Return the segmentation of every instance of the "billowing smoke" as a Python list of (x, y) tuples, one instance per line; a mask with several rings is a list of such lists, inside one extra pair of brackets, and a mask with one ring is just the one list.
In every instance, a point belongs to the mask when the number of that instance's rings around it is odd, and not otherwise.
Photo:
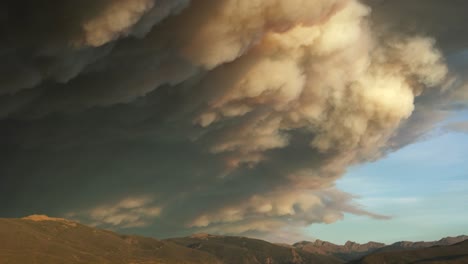
[[(385, 219), (389, 217), (366, 211), (353, 201), (354, 197), (335, 188), (334, 183), (351, 165), (373, 160), (417, 139), (446, 115), (441, 113), (465, 88), (450, 70), (434, 38), (398, 29), (380, 16), (373, 20), (373, 9), (357, 0), (211, 0), (184, 1), (154, 0), (47, 1), (45, 5), (31, 0), (26, 5), (10, 1), (0, 4), (1, 35), (0, 56), (4, 62), (0, 68), (0, 115), (3, 128), (2, 140), (10, 155), (2, 156), (1, 169), (8, 187), (0, 187), (0, 198), (9, 200), (13, 207), (5, 209), (4, 214), (19, 215), (41, 211), (70, 216), (97, 225), (126, 228), (144, 226), (161, 236), (184, 234), (201, 230), (214, 233), (245, 234), (260, 236), (291, 232), (314, 223), (331, 223), (341, 219), (347, 213)], [(429, 102), (435, 102), (439, 109), (427, 110)], [(26, 206), (29, 196), (37, 201)]]

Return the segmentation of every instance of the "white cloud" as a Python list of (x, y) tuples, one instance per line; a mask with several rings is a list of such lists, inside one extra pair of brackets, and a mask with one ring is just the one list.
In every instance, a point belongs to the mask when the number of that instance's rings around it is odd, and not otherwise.
[(158, 218), (162, 210), (162, 208), (154, 203), (154, 200), (148, 197), (129, 197), (112, 204), (101, 205), (91, 209), (79, 212), (71, 212), (66, 215), (75, 219), (81, 220), (94, 226), (106, 227), (106, 226), (122, 228), (144, 227), (150, 225), (152, 220)]

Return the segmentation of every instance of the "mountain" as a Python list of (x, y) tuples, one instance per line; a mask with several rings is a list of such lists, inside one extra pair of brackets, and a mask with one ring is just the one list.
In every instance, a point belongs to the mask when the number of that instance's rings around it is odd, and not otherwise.
[(333, 257), (313, 254), (291, 247), (277, 245), (260, 240), (241, 237), (229, 237), (206, 235), (197, 235), (190, 237), (165, 240), (159, 240), (137, 236), (122, 235), (109, 231), (89, 227), (69, 220), (38, 215), (18, 219), (0, 219), (0, 264), (23, 264), (27, 263), (44, 264), (83, 264), (87, 263), (132, 264), (262, 264), (301, 264), (314, 263), (333, 264), (342, 263), (342, 261)]
[(463, 241), (468, 240), (468, 236), (459, 236), (457, 237), (447, 237), (437, 241), (425, 242), (421, 241), (419, 242), (401, 241), (390, 245), (386, 245), (382, 243), (374, 242), (369, 242), (364, 244), (360, 244), (349, 241), (344, 244), (346, 245), (337, 245), (326, 241), (318, 240), (314, 242), (304, 241), (296, 243), (292, 246), (305, 251), (311, 253), (336, 257), (344, 261), (348, 261), (355, 260), (372, 253), (396, 251), (417, 249), (435, 246), (446, 246), (458, 243)]
[(0, 219), (0, 264), (22, 264), (26, 263), (47, 264), (83, 264), (87, 263), (106, 264), (251, 264), (338, 264), (353, 260), (355, 264), (366, 263), (437, 263), (468, 263), (468, 236), (449, 237), (433, 242), (413, 242), (403, 241), (387, 246), (381, 243), (373, 242), (362, 244), (348, 241), (345, 245), (336, 245), (329, 242), (318, 240), (314, 242), (303, 241), (293, 245), (275, 244), (253, 238), (199, 234), (187, 237), (160, 240), (138, 236), (118, 234), (110, 231), (89, 227), (69, 220), (38, 215), (18, 219)]
[(417, 263), (421, 264), (438, 263), (455, 264), (468, 263), (468, 240), (449, 246), (433, 246), (428, 248), (424, 248), (408, 250), (401, 250), (397, 251), (373, 253), (360, 259), (349, 263), (351, 264), (368, 264), (379, 263), (394, 264)]
[(27, 263), (46, 264), (104, 263), (115, 264), (126, 263), (151, 264), (155, 263), (162, 264), (222, 264), (217, 258), (204, 252), (177, 245), (170, 242), (136, 236), (128, 236), (85, 226), (78, 223), (58, 218), (50, 218), (46, 216), (33, 216), (21, 219), (0, 219), (0, 264), (23, 264)]
[(261, 240), (242, 237), (216, 236), (207, 234), (198, 234), (190, 237), (176, 238), (165, 240), (171, 242), (190, 248), (206, 252), (218, 257), (223, 263), (230, 264), (298, 264), (317, 263), (324, 264), (341, 263), (344, 262), (332, 256), (327, 256), (315, 253), (307, 252), (299, 248), (269, 243)]
[(415, 242), (407, 241), (401, 241), (375, 250), (375, 252), (384, 252), (393, 251), (408, 250), (424, 248), (436, 246), (446, 246), (455, 244), (468, 240), (468, 236), (463, 235), (463, 236), (452, 237), (448, 237), (441, 239), (437, 241), (424, 242), (424, 241)]
[(296, 243), (293, 246), (296, 248), (301, 249), (307, 252), (317, 254), (325, 255), (329, 256), (333, 256), (346, 261), (357, 259), (385, 246), (385, 244), (381, 243), (373, 242), (369, 242), (365, 244), (360, 244), (353, 242), (349, 241), (344, 244), (346, 245), (338, 245), (328, 242), (320, 240), (316, 240), (315, 242), (304, 241)]

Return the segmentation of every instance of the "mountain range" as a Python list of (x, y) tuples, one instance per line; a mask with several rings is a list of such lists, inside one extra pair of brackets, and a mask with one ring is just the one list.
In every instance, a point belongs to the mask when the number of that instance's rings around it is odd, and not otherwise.
[(305, 241), (299, 242), (293, 245), (295, 248), (299, 248), (307, 252), (330, 256), (334, 256), (344, 261), (355, 260), (372, 253), (387, 252), (402, 251), (426, 248), (437, 246), (448, 246), (468, 240), (468, 236), (462, 235), (463, 236), (452, 237), (448, 237), (435, 241), (428, 242), (420, 241), (419, 242), (403, 241), (397, 242), (390, 245), (386, 245), (382, 243), (374, 242), (370, 242), (363, 244), (359, 244), (348, 240), (344, 245), (337, 245), (329, 242), (318, 240), (314, 242)]
[(188, 237), (174, 238), (162, 240), (131, 235), (123, 235), (109, 231), (86, 226), (70, 220), (37, 215), (19, 219), (0, 219), (0, 264), (16, 264), (35, 263), (39, 264), (98, 263), (118, 264), (122, 263), (143, 264), (202, 264), (296, 264), (319, 263), (329, 264), (352, 263), (468, 263), (468, 236), (450, 237), (432, 242), (398, 242), (391, 245), (375, 242), (360, 244), (349, 241), (343, 246), (320, 240), (312, 242), (304, 241), (289, 245), (270, 243), (262, 240), (243, 237), (221, 236), (206, 234), (196, 234)]
[(451, 245), (445, 246), (434, 246), (409, 250), (401, 250), (382, 252), (373, 253), (355, 261), (349, 262), (349, 264), (370, 264), (377, 263), (396, 264), (413, 263), (415, 264), (432, 263), (464, 264), (468, 263), (468, 240)]

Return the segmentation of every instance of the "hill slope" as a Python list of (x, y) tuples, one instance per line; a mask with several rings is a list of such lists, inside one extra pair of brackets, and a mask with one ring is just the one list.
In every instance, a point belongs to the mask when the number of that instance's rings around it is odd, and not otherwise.
[(436, 246), (425, 248), (411, 250), (373, 253), (359, 260), (351, 262), (353, 264), (367, 264), (376, 263), (397, 264), (416, 263), (420, 264), (429, 263), (440, 263), (455, 264), (468, 263), (468, 240), (457, 244), (449, 246)]
[(188, 264), (217, 264), (221, 263), (218, 259), (204, 252), (191, 249), (155, 239), (132, 236), (124, 236), (108, 231), (96, 229), (63, 219), (51, 218), (43, 216), (34, 216), (21, 219), (0, 219), (0, 264), (21, 264), (30, 263), (43, 264), (102, 263), (120, 264), (118, 263), (173, 264), (181, 263)]
[(227, 264), (299, 264), (314, 263), (327, 264), (342, 263), (342, 261), (336, 258), (327, 256), (309, 253), (297, 248), (283, 246), (266, 242), (261, 240), (242, 237), (215, 236), (206, 234), (200, 234), (189, 237), (168, 239), (168, 241), (184, 246), (207, 252), (216, 256)]

